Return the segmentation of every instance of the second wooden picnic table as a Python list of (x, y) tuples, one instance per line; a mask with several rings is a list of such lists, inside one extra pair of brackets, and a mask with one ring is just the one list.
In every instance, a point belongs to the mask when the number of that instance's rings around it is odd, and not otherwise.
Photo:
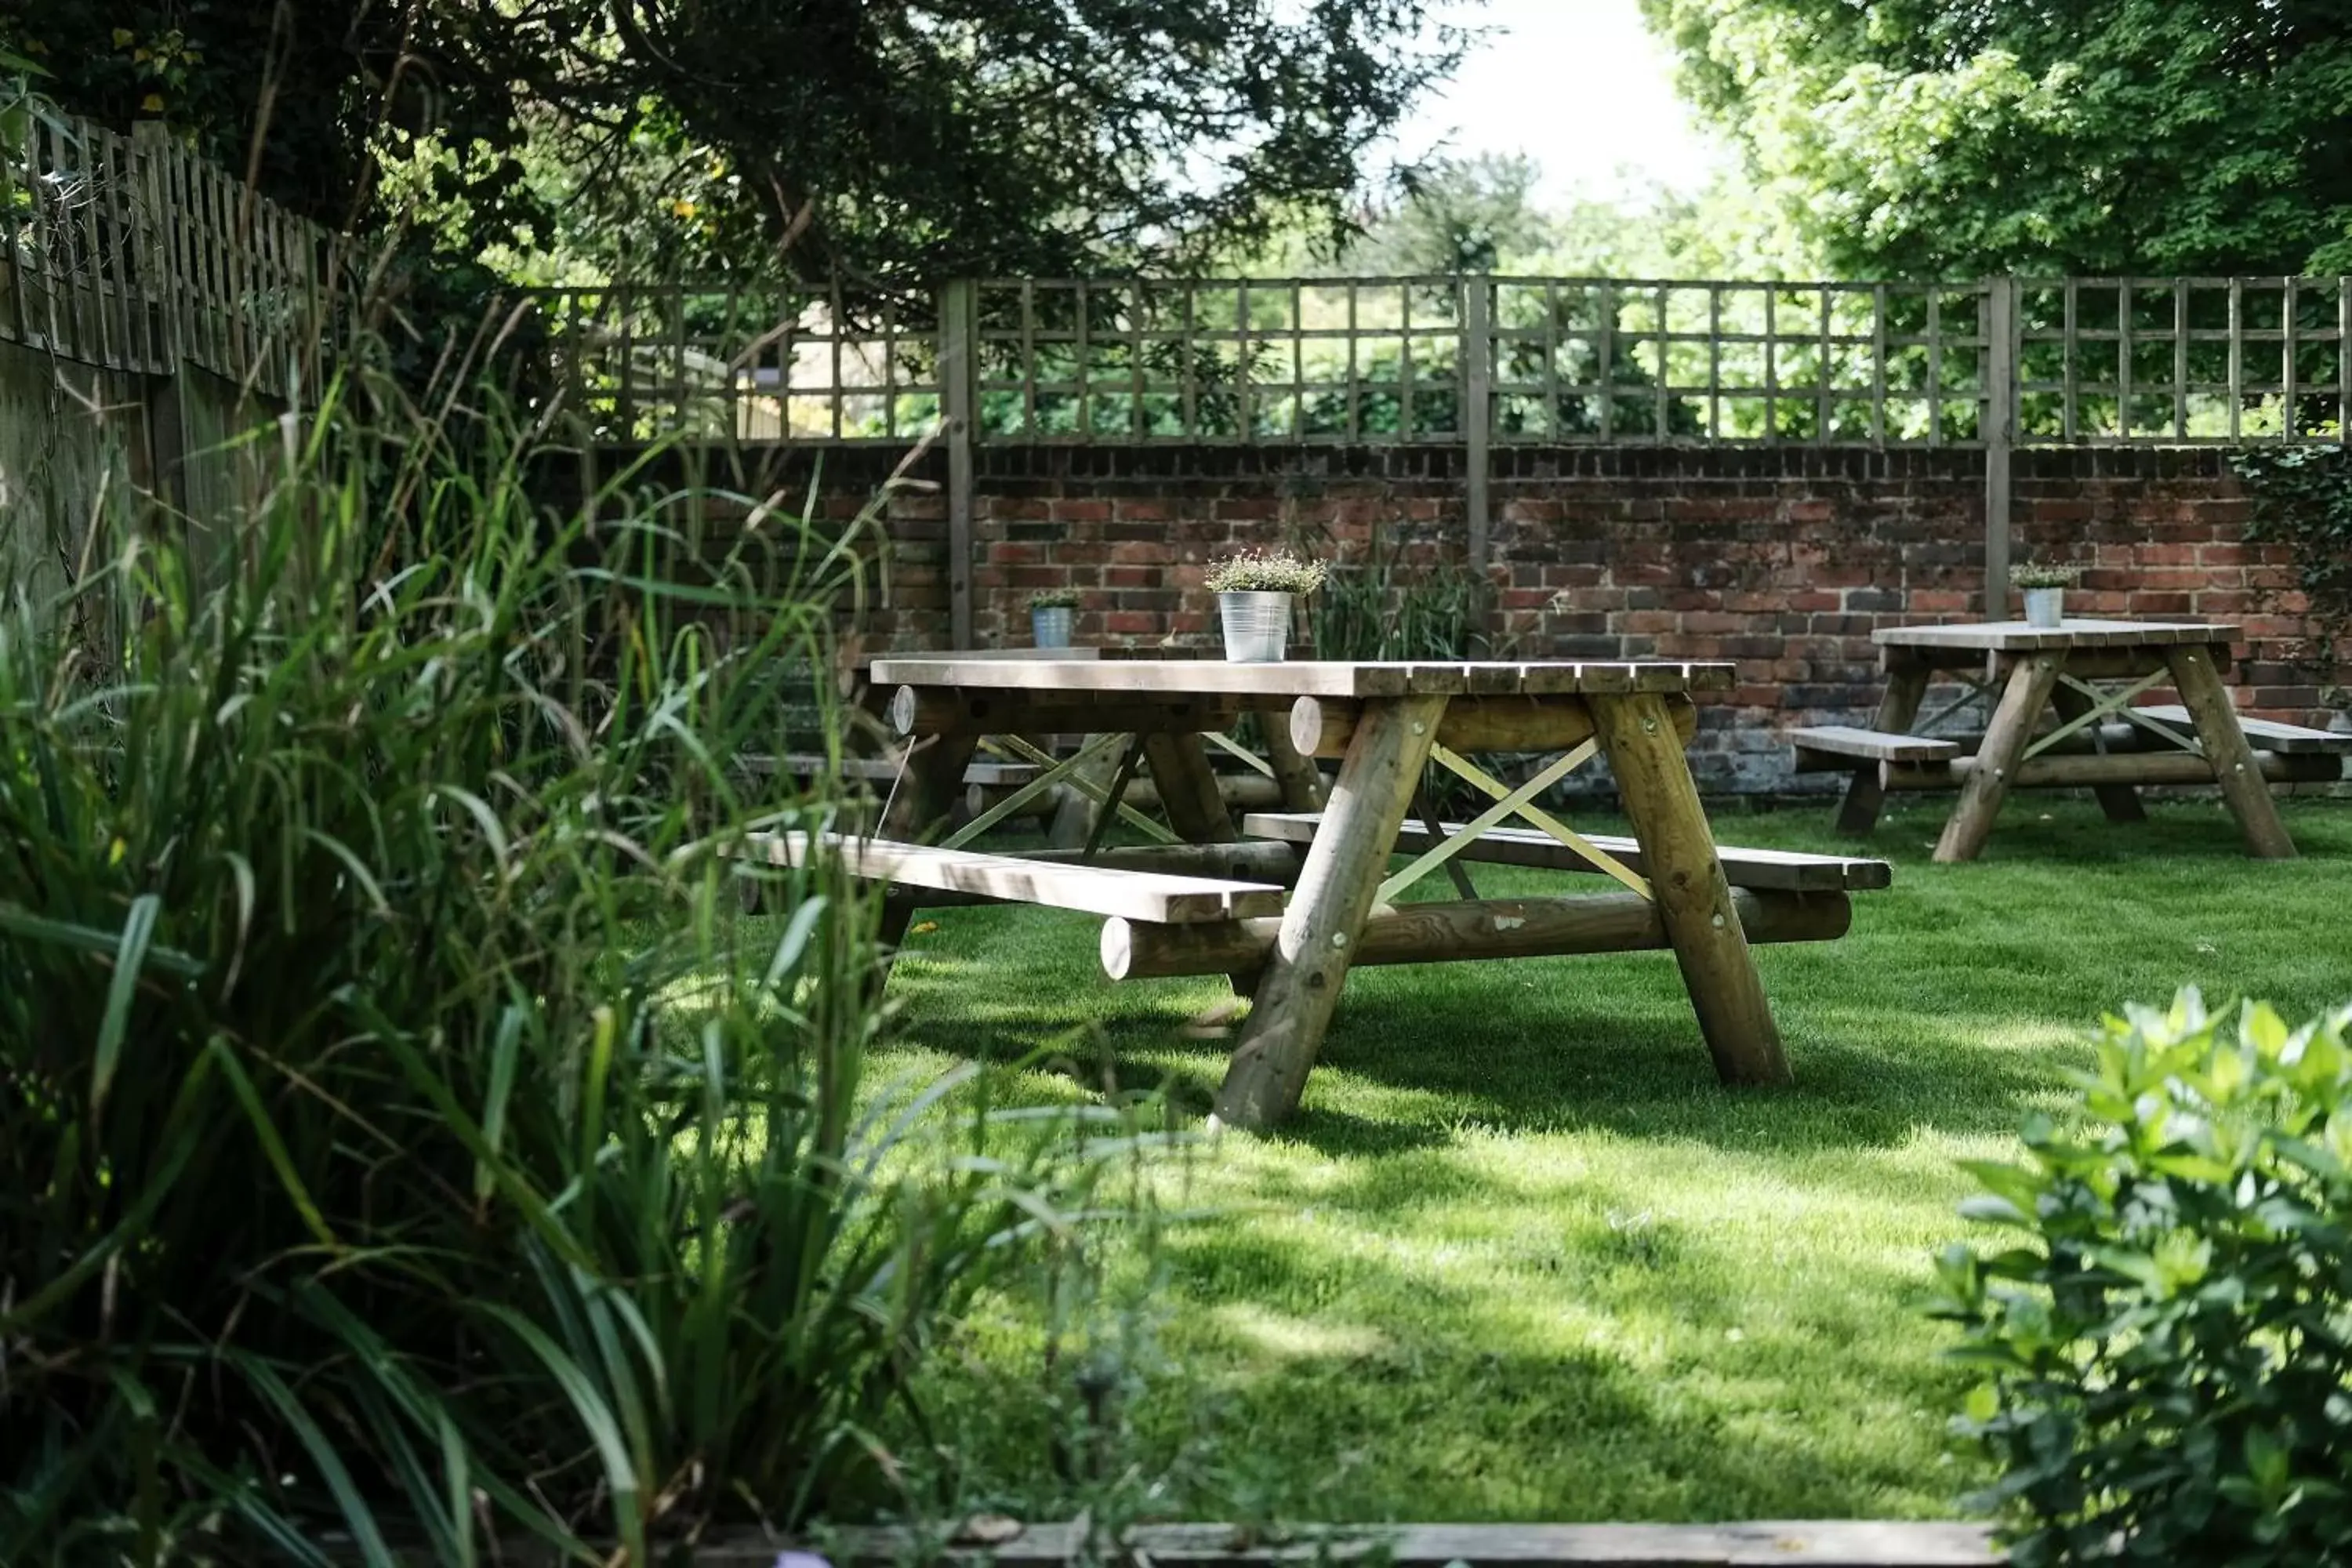
[[(1234, 883), (1181, 883), (1142, 920), (1113, 920), (1104, 931), (1106, 964), (1115, 973), (1231, 973), (1254, 999), (1214, 1109), (1224, 1123), (1265, 1126), (1296, 1107), (1352, 963), (1397, 960), (1400, 943), (1423, 943), (1419, 957), (1498, 957), (1643, 946), (1632, 926), (1664, 927), (1720, 1075), (1732, 1082), (1785, 1082), (1790, 1073), (1742, 924), (1758, 896), (1729, 886), (1685, 755), (1695, 692), (1728, 687), (1732, 665), (1671, 663), (1220, 663), (1198, 659), (1012, 660), (948, 656), (877, 659), (871, 672), (909, 750), (881, 841), (862, 853), (868, 875), (1045, 903), (1054, 867), (1003, 856), (924, 865), (910, 840), (943, 819), (983, 735), (1121, 734), (1136, 738), (1175, 829), (1197, 845), (1236, 839), (1201, 740), (1253, 710), (1288, 734), (1299, 754), (1340, 759), (1324, 809), (1276, 820), (1306, 833), (1306, 849), (1287, 906)], [(1580, 913), (1602, 899), (1388, 906), (1388, 896), (1516, 813), (1625, 886), (1633, 920)], [(1609, 759), (1634, 837), (1614, 852), (1544, 816), (1534, 798), (1596, 753)], [(1428, 852), (1393, 878), (1388, 868), (1428, 763), (1434, 760), (1473, 782), (1496, 803), (1455, 836), (1427, 820)], [(1467, 752), (1500, 751), (1559, 754), (1524, 784), (1507, 788), (1467, 762)], [(1118, 885), (1078, 867), (1066, 906), (1116, 914)], [(1833, 927), (1792, 921), (1790, 939), (1843, 931), (1846, 901), (1836, 893)]]
[[(2138, 786), (2217, 783), (2252, 856), (2278, 859), (2296, 853), (2270, 795), (2271, 783), (2323, 782), (2338, 776), (2352, 738), (2286, 724), (2241, 720), (2222, 679), (2239, 628), (2219, 624), (2140, 622), (2084, 618), (2043, 627), (2015, 622), (1928, 625), (1879, 629), (1872, 637), (1885, 651), (1886, 687), (1873, 730), (1820, 727), (1795, 731), (1799, 770), (1852, 772), (1838, 826), (1853, 835), (1870, 831), (1887, 790), (1957, 789), (1959, 795), (1934, 852), (1938, 862), (1970, 861), (1980, 853), (2012, 788), (2090, 787), (2111, 820), (2139, 820)], [(1921, 710), (1932, 679), (1955, 676), (1991, 700), (1990, 717), (1971, 755), (1964, 742), (1922, 733)], [(2168, 683), (2180, 695), (2179, 706), (2137, 707), (2140, 695)], [(2036, 734), (2046, 712), (2055, 716), (2053, 728)]]

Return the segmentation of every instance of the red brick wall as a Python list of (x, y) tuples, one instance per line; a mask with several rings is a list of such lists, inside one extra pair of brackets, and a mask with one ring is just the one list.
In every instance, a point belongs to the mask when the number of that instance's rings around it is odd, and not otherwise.
[[(1496, 651), (1523, 658), (1648, 657), (1737, 660), (1742, 678), (1730, 699), (1706, 705), (1700, 748), (1704, 782), (1716, 788), (1769, 789), (1787, 785), (1785, 729), (1795, 722), (1868, 721), (1880, 684), (1874, 627), (1983, 613), (1981, 454), (1850, 448), (1507, 449), (1496, 454), (1491, 482)], [(1198, 585), (1208, 563), (1234, 548), (1321, 537), (1342, 560), (1361, 555), (1376, 531), (1416, 560), (1461, 559), (1465, 547), (1461, 453), (1445, 449), (1025, 447), (979, 452), (972, 589), (981, 646), (1024, 646), (1027, 595), (1041, 588), (1078, 587), (1080, 642), (1209, 644), (1215, 637), (1213, 599)], [(2245, 504), (2218, 452), (2113, 448), (2016, 453), (2012, 526), (2015, 555), (2088, 565), (2069, 606), (2094, 615), (2228, 620), (2245, 628), (2233, 679), (2242, 704), (2273, 717), (2326, 723), (2324, 696), (2294, 660), (2304, 651), (2300, 605), (2283, 552), (2244, 543)], [(862, 632), (869, 647), (940, 647), (950, 640), (943, 462), (935, 451), (887, 504), (890, 560)], [(894, 461), (881, 453), (831, 451), (823, 459), (821, 493), (836, 518), (866, 506)], [(769, 472), (733, 480), (754, 493), (806, 494), (809, 458), (787, 454)]]

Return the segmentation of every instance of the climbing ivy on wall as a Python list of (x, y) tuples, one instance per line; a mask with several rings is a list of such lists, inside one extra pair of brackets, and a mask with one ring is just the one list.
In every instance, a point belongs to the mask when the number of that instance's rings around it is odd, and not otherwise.
[[(2248, 542), (2289, 545), (2298, 584), (2309, 602), (2310, 651), (2305, 660), (2327, 686), (2336, 687), (2340, 674), (2338, 649), (2352, 631), (2352, 455), (2341, 447), (2284, 446), (2239, 451), (2230, 459), (2250, 499)], [(2340, 686), (2334, 695), (2339, 702), (2346, 697)]]

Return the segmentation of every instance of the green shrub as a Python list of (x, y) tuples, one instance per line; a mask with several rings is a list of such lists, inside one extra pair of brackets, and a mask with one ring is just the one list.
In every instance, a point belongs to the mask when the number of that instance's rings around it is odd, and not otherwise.
[(2025, 1128), (2026, 1162), (1973, 1166), (1985, 1189), (1963, 1212), (2024, 1233), (2004, 1250), (1954, 1247), (1940, 1262), (1937, 1312), (1963, 1325), (1958, 1358), (1986, 1373), (1956, 1426), (2003, 1468), (1989, 1499), (2007, 1513), (2019, 1564), (2095, 1562), (2256, 1565), (2342, 1562), (2352, 1545), (2352, 1089), (2351, 1007), (2292, 1030), (2266, 1005), (2247, 1005), (2233, 1023), (2209, 1017), (2193, 989), (2163, 1012), (2136, 1005), (2103, 1024), (2073, 1125), (2036, 1118)]
[[(865, 1072), (878, 1022), (874, 900), (834, 865), (761, 870), (773, 922), (740, 919), (735, 843), (754, 827), (822, 827), (832, 806), (730, 765), (763, 744), (787, 700), (826, 706), (833, 606), (858, 590), (857, 543), (769, 513), (723, 559), (703, 560), (663, 522), (671, 496), (628, 503), (625, 473), (570, 516), (542, 511), (524, 480), (556, 454), (488, 405), (418, 406), (355, 376), (267, 436), (278, 478), (250, 515), (212, 520), (226, 578), (208, 585), (171, 535), (126, 533), (113, 567), (81, 586), (127, 616), (84, 617), (17, 598), (0, 617), (0, 1563), (324, 1557), (327, 1531), (378, 1563), (404, 1538), (434, 1563), (475, 1563), (534, 1536), (575, 1560), (647, 1561), (648, 1541), (722, 1520), (784, 1523), (856, 1500), (883, 1469), (868, 1433), (903, 1407), (935, 1330), (1084, 1193), (1068, 1126), (961, 1109), (961, 1079), (877, 1090)], [(89, 659), (54, 627), (133, 625), (118, 658)]]

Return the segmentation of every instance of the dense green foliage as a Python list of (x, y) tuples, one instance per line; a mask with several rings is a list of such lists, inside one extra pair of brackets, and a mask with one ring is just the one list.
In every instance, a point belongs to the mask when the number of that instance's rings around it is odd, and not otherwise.
[(356, 0), (220, 0), (193, 7), (103, 0), (0, 21), (0, 46), (40, 50), (65, 105), (115, 123), (159, 113), (232, 170), (254, 164), (260, 189), (335, 226), (367, 212), (384, 158), (458, 257), (493, 244), (659, 271), (710, 262), (772, 262), (852, 286), (982, 274), (1058, 275), (1181, 255), (1207, 241), (1265, 232), (1272, 214), (1311, 211), (1333, 222), (1360, 182), (1360, 160), (1454, 56), (1450, 41), (1424, 42), (1424, 0), (893, 0), (887, 4), (777, 4), (773, 1), (430, 0), (394, 6)]
[(2340, 647), (2352, 635), (2352, 465), (2342, 448), (2301, 444), (2246, 448), (2232, 457), (2232, 466), (2246, 488), (2250, 505), (2247, 539), (2257, 543), (2284, 543), (2292, 550), (2297, 584), (2306, 599), (2309, 631), (2303, 657), (2326, 683), (2335, 684), (2339, 675)]
[(2233, 1021), (2209, 1016), (2193, 988), (2163, 1011), (2136, 1005), (2103, 1023), (2090, 1069), (2074, 1076), (2080, 1101), (2063, 1121), (2037, 1115), (2025, 1125), (2026, 1162), (1975, 1164), (1985, 1191), (1962, 1211), (2022, 1233), (2008, 1248), (1955, 1247), (1942, 1260), (1939, 1311), (1966, 1331), (1956, 1358), (1986, 1373), (1958, 1426), (1990, 1450), (2003, 1470), (1990, 1496), (2011, 1512), (2020, 1568), (2083, 1562), (2282, 1565), (2342, 1561), (2352, 1549), (2352, 1006), (2292, 1029), (2269, 1006), (2247, 1004)]
[(409, 406), (373, 375), (349, 374), (306, 422), (265, 428), (257, 458), (277, 476), (251, 515), (205, 518), (213, 562), (129, 523), (67, 605), (12, 600), (0, 622), (0, 1562), (323, 1559), (320, 1532), (335, 1528), (372, 1563), (404, 1536), (438, 1563), (489, 1561), (533, 1535), (590, 1561), (719, 1518), (779, 1521), (851, 1503), (889, 1472), (862, 1432), (896, 1417), (936, 1329), (1059, 1214), (1066, 1122), (1004, 1129), (985, 1160), (955, 1159), (954, 1077), (877, 1089), (863, 1070), (879, 1020), (872, 900), (835, 867), (760, 871), (781, 920), (755, 937), (737, 913), (744, 867), (727, 851), (755, 826), (822, 826), (831, 806), (735, 773), (733, 756), (769, 744), (785, 703), (826, 704), (830, 615), (861, 572), (856, 542), (771, 512), (719, 559), (677, 551), (659, 502), (610, 487), (569, 516), (532, 505), (522, 478), (552, 454), (488, 405)]
[(1959, 279), (2011, 270), (2053, 275), (2271, 274), (2352, 270), (2352, 35), (2337, 0), (2084, 0), (2079, 4), (1947, 5), (1920, 0), (1858, 5), (1842, 0), (1643, 0), (1652, 22), (1681, 54), (1685, 89), (1743, 150), (1774, 219), (1815, 246), (1833, 275)]

